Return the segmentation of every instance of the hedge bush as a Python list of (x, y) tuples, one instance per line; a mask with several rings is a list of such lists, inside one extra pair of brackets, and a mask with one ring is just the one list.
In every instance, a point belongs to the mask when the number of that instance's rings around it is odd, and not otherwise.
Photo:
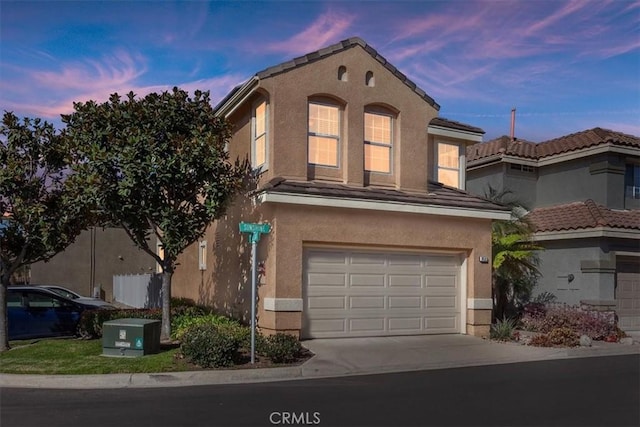
[(233, 329), (211, 324), (206, 324), (202, 325), (194, 325), (186, 330), (183, 336), (181, 347), (181, 353), (191, 362), (203, 368), (209, 368), (226, 367), (231, 366), (238, 357), (238, 352), (240, 345), (238, 338), (233, 333)]
[(235, 321), (224, 316), (213, 314), (205, 314), (193, 315), (188, 312), (177, 315), (172, 318), (172, 339), (181, 340), (187, 330), (192, 327), (197, 326), (201, 326), (210, 324), (219, 326), (224, 325), (240, 325)]
[(273, 363), (290, 363), (296, 361), (302, 352), (302, 347), (298, 339), (294, 336), (282, 333), (276, 333), (278, 334), (268, 336), (264, 340), (264, 353)]

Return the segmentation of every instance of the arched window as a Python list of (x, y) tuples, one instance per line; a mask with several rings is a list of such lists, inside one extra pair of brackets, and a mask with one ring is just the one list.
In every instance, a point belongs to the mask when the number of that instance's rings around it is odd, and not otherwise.
[(366, 86), (370, 87), (374, 87), (375, 85), (375, 79), (374, 75), (372, 71), (367, 71), (365, 78), (365, 82)]
[(340, 66), (338, 69), (338, 80), (341, 81), (345, 82), (348, 81), (348, 75), (346, 66)]

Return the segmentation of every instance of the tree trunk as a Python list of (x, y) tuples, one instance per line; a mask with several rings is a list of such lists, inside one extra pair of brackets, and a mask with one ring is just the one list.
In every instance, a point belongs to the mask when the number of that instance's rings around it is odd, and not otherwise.
[(8, 332), (8, 323), (7, 296), (7, 289), (9, 285), (9, 275), (5, 281), (5, 277), (2, 277), (0, 288), (0, 352), (8, 351), (9, 347)]
[(161, 336), (161, 342), (169, 342), (171, 339), (171, 284), (172, 272), (165, 270), (162, 274), (162, 313)]

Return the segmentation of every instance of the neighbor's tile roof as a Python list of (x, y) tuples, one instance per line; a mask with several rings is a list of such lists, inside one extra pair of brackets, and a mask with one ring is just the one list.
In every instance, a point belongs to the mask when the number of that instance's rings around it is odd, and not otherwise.
[(311, 181), (293, 181), (278, 177), (273, 179), (263, 187), (260, 191), (302, 194), (314, 196), (386, 201), (456, 208), (461, 208), (485, 210), (509, 211), (510, 208), (447, 186), (432, 181), (428, 181), (427, 192), (421, 193), (409, 192), (393, 189), (369, 187), (356, 187), (343, 184)]
[(562, 231), (594, 228), (601, 227), (640, 230), (640, 209), (628, 210), (616, 210), (610, 209), (596, 203), (589, 198), (588, 200), (553, 206), (534, 209), (527, 217), (533, 224), (536, 232)]
[(441, 117), (435, 117), (430, 121), (429, 125), (439, 126), (451, 129), (459, 130), (476, 133), (483, 134), (486, 132), (483, 129), (463, 123), (451, 120)]
[(467, 161), (471, 162), (494, 155), (507, 155), (529, 159), (541, 159), (546, 157), (596, 146), (607, 144), (640, 148), (640, 137), (597, 127), (558, 138), (538, 143), (517, 139), (513, 142), (509, 136), (503, 136), (493, 140), (469, 146), (467, 150)]

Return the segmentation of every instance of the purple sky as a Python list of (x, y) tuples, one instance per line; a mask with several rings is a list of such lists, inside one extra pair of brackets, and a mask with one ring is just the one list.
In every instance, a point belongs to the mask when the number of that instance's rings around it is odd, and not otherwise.
[(189, 90), (209, 90), (215, 105), (231, 88), (263, 69), (353, 36), (361, 37), (442, 105), (439, 115), (486, 129), (485, 141), (509, 133), (511, 108), (517, 108), (516, 137), (538, 142), (598, 126), (640, 136), (640, 1), (549, 1), (310, 1), (212, 2), (48, 1), (36, 2), (3, 0), (0, 6), (0, 108), (22, 116), (41, 117), (60, 125), (59, 114), (71, 112), (73, 101), (106, 101), (111, 92), (144, 94), (177, 86)]

